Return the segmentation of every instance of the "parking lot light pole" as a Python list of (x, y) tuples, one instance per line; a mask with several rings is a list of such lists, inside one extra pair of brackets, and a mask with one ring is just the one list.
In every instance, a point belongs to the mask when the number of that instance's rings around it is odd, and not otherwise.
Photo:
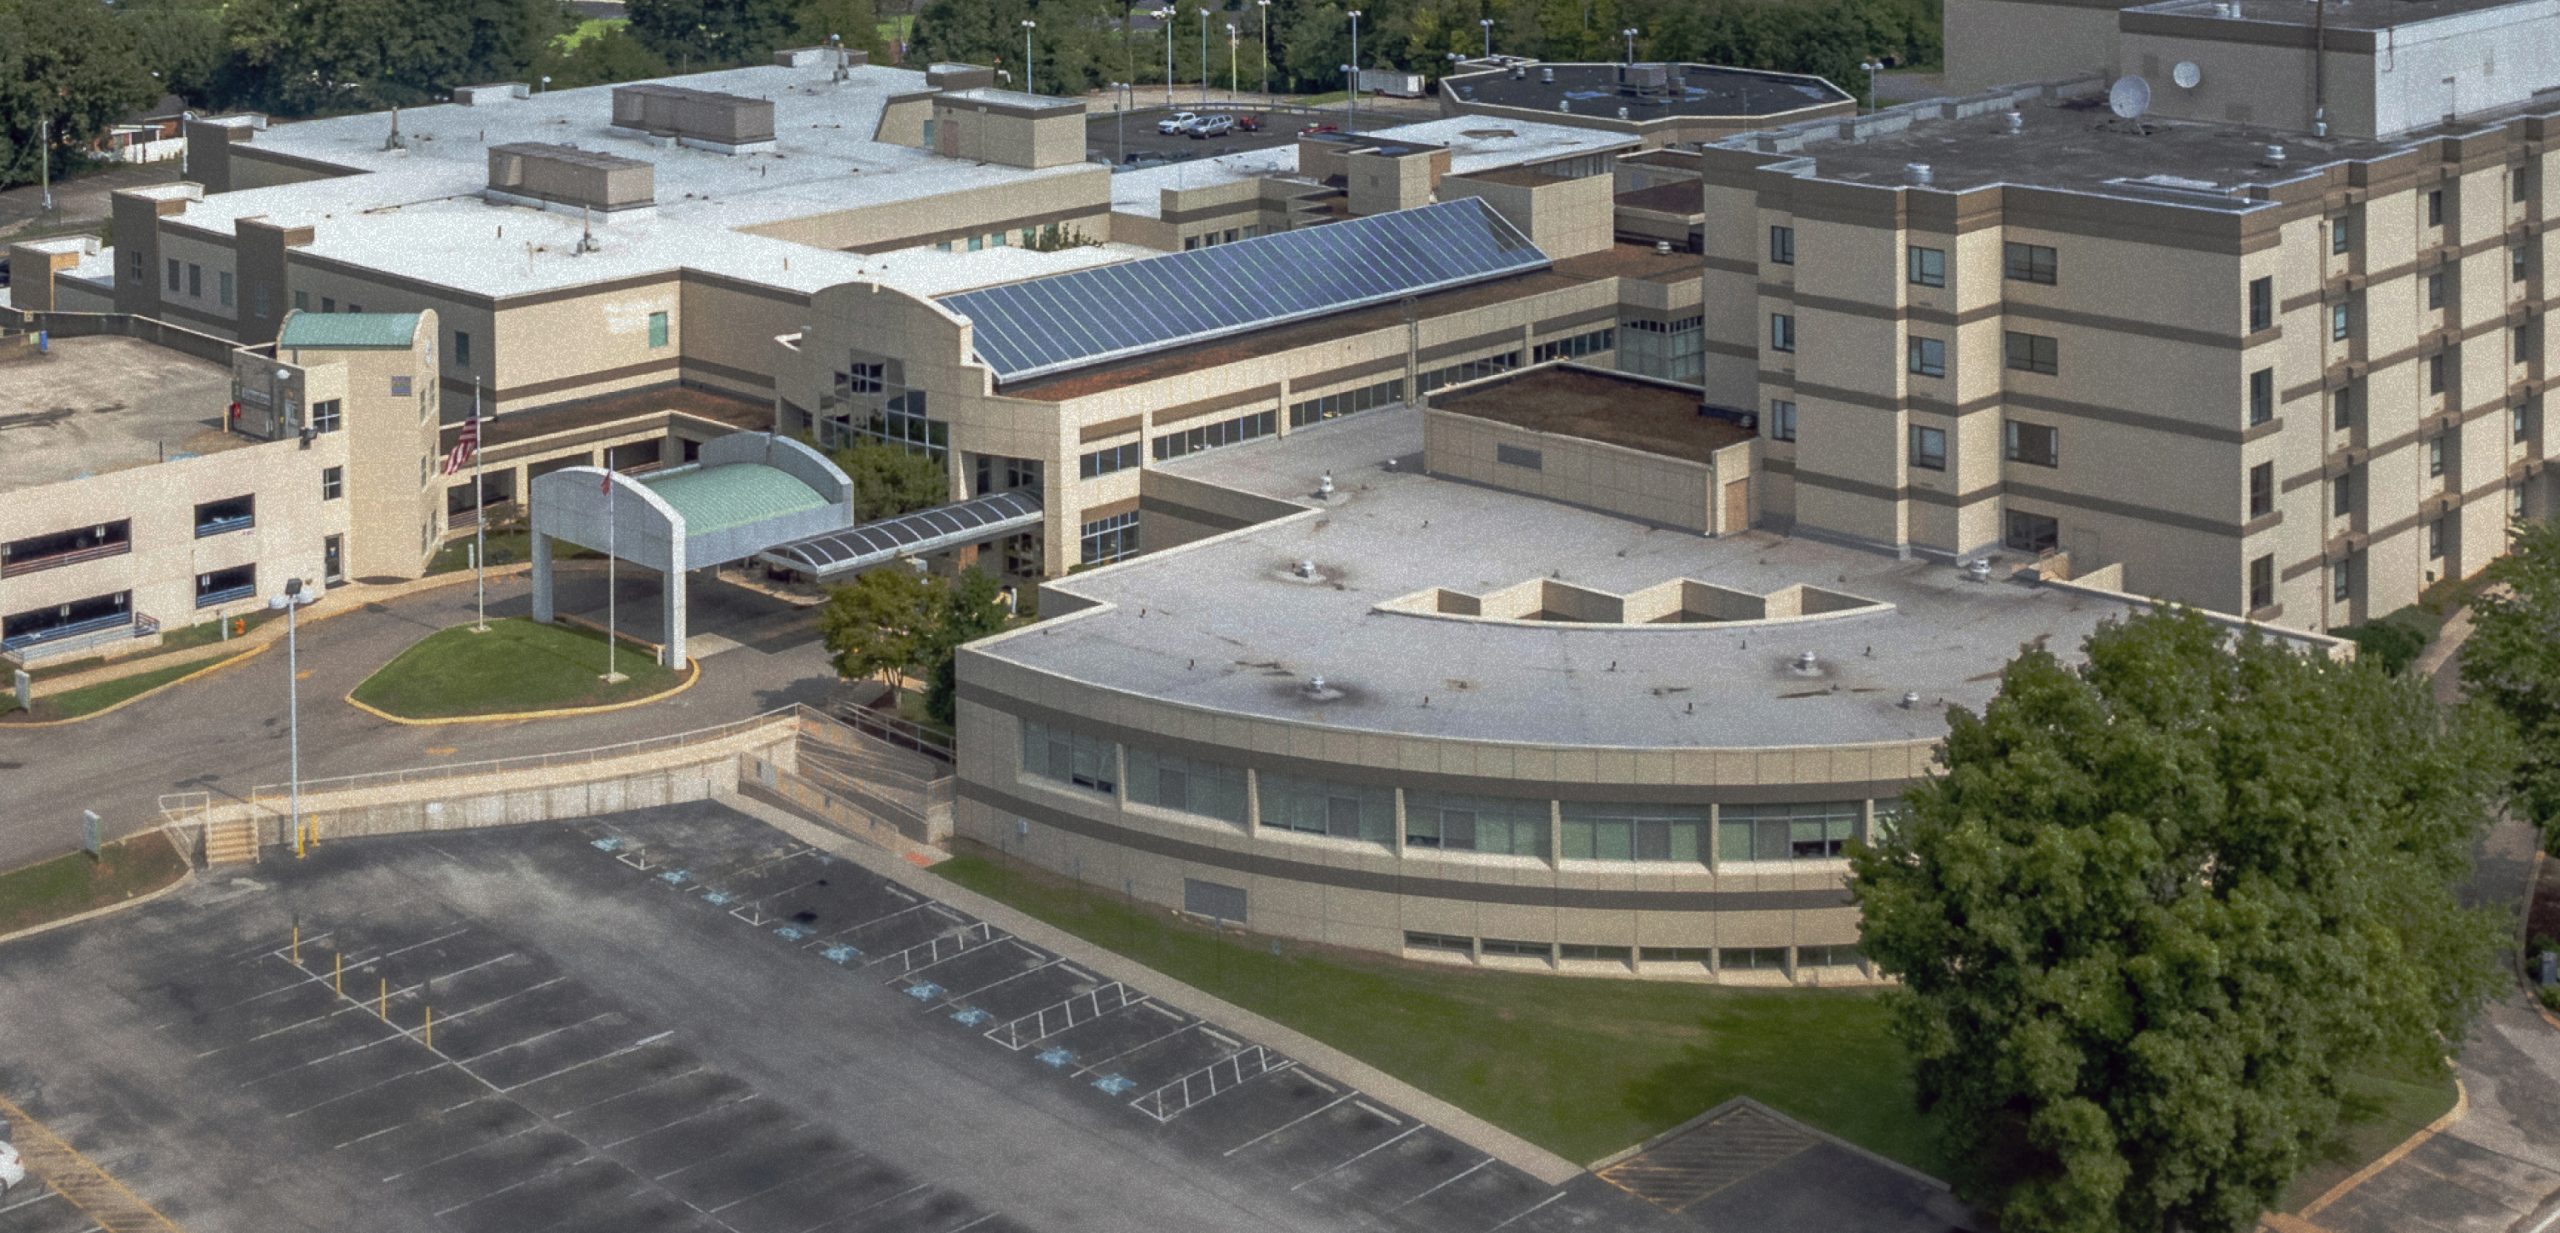
[(1033, 34), (1037, 23), (1029, 19), (1024, 19), (1020, 23), (1024, 31), (1025, 42), (1024, 93), (1036, 93), (1033, 82)]
[(1623, 28), (1620, 32), (1625, 41), (1626, 53), (1626, 63), (1632, 66), (1635, 62), (1635, 55), (1634, 40), (1640, 31), (1636, 27)]
[(1210, 71), (1207, 48), (1208, 19), (1210, 15), (1210, 9), (1202, 7), (1197, 10), (1200, 21), (1200, 45), (1201, 49), (1199, 62), (1201, 75), (1200, 92), (1200, 103), (1206, 105), (1209, 101), (1210, 86), (1208, 75)]
[(1877, 76), (1887, 67), (1878, 60), (1868, 59), (1862, 61), (1859, 67), (1868, 77), (1868, 102), (1867, 110), (1871, 113), (1877, 110), (1876, 88)]
[(1489, 17), (1478, 20), (1483, 32), (1483, 55), (1485, 59), (1489, 60), (1491, 56), (1490, 41), (1490, 34), (1495, 22)]
[(1132, 101), (1131, 96), (1134, 88), (1131, 83), (1113, 82), (1109, 84), (1119, 101), (1116, 111), (1117, 145), (1118, 149), (1117, 158), (1119, 163), (1124, 165), (1128, 162), (1125, 142), (1126, 116)]
[(1276, 105), (1276, 98), (1271, 94), (1269, 66), (1268, 14), (1271, 0), (1255, 0), (1260, 15), (1261, 71), (1262, 83), (1260, 91), (1266, 95), (1266, 107)]
[(283, 594), (267, 599), (268, 608), (285, 610), (288, 620), (288, 719), (289, 741), (289, 808), (294, 834), (295, 853), (298, 860), (306, 854), (306, 833), (299, 805), (298, 648), (297, 610), (317, 598), (316, 594), (306, 595), (300, 577), (287, 578)]
[(1237, 54), (1239, 33), (1235, 23), (1227, 23), (1225, 28), (1228, 36), (1230, 55), (1230, 87), (1231, 103), (1239, 93), (1238, 84)]
[(1170, 24), (1171, 18), (1178, 13), (1171, 5), (1151, 11), (1151, 15), (1157, 18), (1165, 31), (1166, 60), (1165, 77), (1165, 100), (1168, 108), (1174, 105), (1173, 55), (1173, 32)]
[(1350, 65), (1346, 66), (1347, 97), (1346, 101), (1347, 131), (1356, 132), (1356, 101), (1359, 85), (1360, 58), (1359, 53), (1359, 23), (1363, 13), (1356, 8), (1346, 12), (1350, 23), (1352, 54)]

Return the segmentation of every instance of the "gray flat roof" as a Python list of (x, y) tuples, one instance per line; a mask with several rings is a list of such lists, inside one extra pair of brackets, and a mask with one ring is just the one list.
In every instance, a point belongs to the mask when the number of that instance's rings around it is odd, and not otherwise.
[(1507, 68), (1457, 74), (1443, 80), (1443, 90), (1456, 90), (1459, 107), (1469, 103), (1555, 112), (1565, 110), (1582, 115), (1615, 118), (1619, 107), (1627, 108), (1630, 123), (1671, 117), (1759, 117), (1851, 100), (1840, 88), (1821, 77), (1696, 64), (1640, 65), (1634, 67), (1679, 73), (1682, 85), (1660, 93), (1640, 94), (1622, 91), (1620, 63), (1554, 63), (1526, 65), (1518, 78)]
[(12, 491), (253, 444), (222, 430), (230, 399), (230, 373), (226, 368), (139, 340), (116, 337), (51, 339), (48, 356), (0, 364), (0, 491)]
[[(2523, 0), (2326, 0), (2325, 12), (2318, 15), (2318, 21), (2333, 29), (2376, 30), (2404, 26), (2439, 18), (2510, 7), (2523, 7)], [(2314, 26), (2316, 6), (2293, 0), (2165, 0), (2159, 3), (2130, 6), (2128, 12), (2305, 27)], [(2222, 12), (2225, 3), (2234, 5), (2236, 12)]]
[[(1945, 732), (1941, 701), (1979, 708), (1996, 692), (1998, 671), (2027, 642), (2070, 648), (2127, 605), (2089, 592), (2006, 581), (1970, 582), (1957, 567), (1759, 531), (1715, 540), (1419, 473), (1419, 414), (1402, 409), (1362, 413), (1276, 441), (1209, 451), (1167, 466), (1166, 472), (1313, 506), (1320, 475), (1330, 471), (1338, 490), (1324, 508), (1049, 584), (1106, 605), (977, 645), (985, 653), (1091, 685), (1213, 710), (1353, 729), (1543, 745), (1621, 747), (1778, 747), (1930, 739)], [(1763, 594), (1806, 583), (1892, 605), (1892, 609), (1779, 624), (1608, 626), (1478, 622), (1378, 611), (1376, 606), (1439, 585), (1477, 594), (1547, 577), (1619, 594), (1682, 578)], [(1341, 696), (1318, 702), (1302, 686), (1316, 674)], [(1791, 663), (1804, 650), (1817, 654), (1819, 675), (1799, 675)], [(1294, 578), (1291, 562), (1314, 561), (1322, 581)], [(1913, 710), (1897, 705), (1906, 690), (1923, 698)]]

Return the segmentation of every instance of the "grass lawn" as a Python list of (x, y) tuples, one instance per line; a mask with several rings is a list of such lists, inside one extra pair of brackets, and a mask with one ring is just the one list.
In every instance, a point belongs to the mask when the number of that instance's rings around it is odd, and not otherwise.
[(583, 43), (613, 30), (627, 27), (629, 20), (622, 18), (592, 18), (580, 21), (572, 30), (555, 37), (555, 46), (562, 52), (571, 51)]
[(611, 686), (600, 679), (608, 658), (603, 634), (576, 626), (538, 624), (522, 617), (491, 620), (489, 633), (474, 633), (467, 624), (441, 630), (412, 645), (357, 687), (353, 697), (369, 706), (405, 718), (447, 718), (604, 705), (648, 697), (677, 687), (684, 675), (657, 664), (646, 649), (626, 642), (618, 656), (618, 669), (631, 679)]
[[(1907, 1057), (1890, 1035), (1880, 999), (1862, 991), (1765, 990), (1457, 969), (1214, 932), (1177, 917), (995, 857), (982, 847), (966, 845), (933, 871), (1166, 974), (1314, 1036), (1573, 1161), (1589, 1163), (1684, 1122), (1725, 1099), (1746, 1094), (1865, 1148), (1933, 1173), (1942, 1173), (1929, 1121), (1915, 1111)], [(2289, 1195), (2288, 1209), (2306, 1202), (2440, 1115), (2452, 1103), (2452, 1086), (2444, 1076), (2389, 1078), (2353, 1075), (2346, 1123)]]
[(105, 846), (97, 860), (82, 851), (0, 874), (0, 936), (44, 924), (152, 891), (175, 881), (185, 871), (185, 863), (163, 835), (153, 831)]
[(35, 698), (32, 711), (10, 713), (7, 719), (25, 722), (40, 722), (75, 718), (93, 713), (175, 680), (209, 668), (222, 660), (198, 660), (168, 665), (114, 680)]
[(878, 22), (879, 37), (886, 43), (892, 45), (911, 36), (915, 18), (913, 14), (903, 14), (884, 18)]

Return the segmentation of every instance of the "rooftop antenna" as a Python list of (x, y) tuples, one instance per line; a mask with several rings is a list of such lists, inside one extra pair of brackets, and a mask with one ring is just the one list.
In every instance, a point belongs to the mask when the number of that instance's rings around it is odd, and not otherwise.
[(2129, 75), (2119, 78), (2112, 84), (2108, 97), (2109, 108), (2118, 118), (2134, 121), (2146, 113), (2151, 103), (2152, 91), (2147, 80), (2137, 75)]
[(593, 237), (591, 223), (590, 208), (582, 205), (581, 209), (582, 219), (582, 235), (574, 251), (579, 254), (600, 252), (600, 246)]
[(385, 151), (403, 149), (404, 145), (399, 129), (399, 110), (395, 104), (390, 110), (390, 132), (383, 147)]

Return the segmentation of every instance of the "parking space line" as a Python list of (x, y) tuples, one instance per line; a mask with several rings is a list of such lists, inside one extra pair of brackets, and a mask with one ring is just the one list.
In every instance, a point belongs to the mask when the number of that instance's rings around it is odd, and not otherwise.
[(627, 1045), (535, 1078), (526, 1080), (500, 1089), (502, 1093), (511, 1093), (520, 1088), (566, 1074), (589, 1065), (610, 1060), (671, 1038), (675, 1034), (671, 1031), (662, 1031)]
[(1353, 1164), (1420, 1131), (1424, 1127), (1419, 1122), (1400, 1133), (1310, 1177), (1291, 1187), (1292, 1192), (1300, 1189)]
[(381, 1044), (404, 1038), (405, 1034), (392, 1025), (383, 1024), (389, 1033), (363, 1043), (310, 1059), (287, 1068), (243, 1082), (239, 1086), (243, 1089), (255, 1086), (343, 1057), (369, 1049)]
[(520, 996), (562, 983), (568, 979), (565, 974), (510, 992), (492, 1000), (457, 1011), (446, 1013), (440, 1018), (447, 1023), (492, 1008)]
[[(337, 1102), (372, 1091), (378, 1088), (437, 1069), (442, 1065), (440, 1061), (396, 1075), (286, 1114), (285, 1119), (295, 1118)], [(347, 1144), (338, 1144), (341, 1148)]]
[(826, 1228), (846, 1222), (932, 1188), (932, 1183), (920, 1183), (909, 1188), (881, 1198), (860, 1208), (832, 1215), (795, 1233), (818, 1233)]
[(591, 1155), (572, 1160), (498, 1188), (478, 1194), (465, 1201), (434, 1212), (435, 1216), (440, 1219), (456, 1211), (500, 1196), (530, 1184), (550, 1178), (597, 1157)]
[(561, 1121), (591, 1109), (661, 1086), (707, 1072), (707, 1067), (697, 1066), (641, 1084), (563, 1111), (555, 1117)]
[(728, 1099), (719, 1100), (679, 1117), (619, 1139), (594, 1144), (595, 1150), (606, 1151), (721, 1110), (755, 1101), (761, 1098), (761, 1093), (751, 1089), (744, 1094)]
[(706, 1215), (714, 1216), (733, 1207), (822, 1174), (827, 1169), (823, 1166), (809, 1169), (775, 1184), (708, 1209), (702, 1209)]
[(1487, 1229), (1485, 1233), (1494, 1233), (1515, 1223), (1560, 1200), (1565, 1197), (1565, 1191), (1558, 1189), (1544, 1199), (1524, 1210)]
[(506, 1142), (544, 1128), (539, 1121), (499, 1136), (475, 1141), (459, 1150), (416, 1164), (411, 1167), (384, 1177), (380, 1180), (386, 1184), (450, 1161), (487, 1147)]
[(1423, 1199), (1443, 1188), (1464, 1178), (1486, 1167), (1494, 1162), (1494, 1157), (1488, 1156), (1469, 1168), (1452, 1176), (1388, 1210), (1399, 1210)]
[[(1176, 1028), (1103, 1058), (1098, 1059), (1072, 1072), (1076, 1077), (1081, 1077), (1120, 1059), (1192, 1029), (1196, 1024), (1185, 1019)], [(1171, 1017), (1180, 1018), (1152, 1003), (1144, 1003), (1145, 1007)]]
[(1223, 1157), (1231, 1157), (1289, 1129), (1322, 1114), (1359, 1095), (1358, 1089), (1351, 1089), (1322, 1106), (1292, 1119), (1222, 1153)]
[(818, 937), (811, 940), (808, 946), (818, 946), (847, 934), (915, 912), (938, 906), (930, 901), (917, 901), (907, 906)]
[[(725, 1160), (749, 1148), (750, 1144), (742, 1137), (710, 1153), (693, 1157), (684, 1165), (653, 1176), (652, 1180), (663, 1182), (684, 1173)], [(804, 1120), (792, 1123), (779, 1132), (786, 1136), (792, 1135), (811, 1128), (815, 1123)], [(724, 1102), (720, 1107), (727, 1107), (745, 1103), (741, 1100)], [(690, 1118), (672, 1122), (659, 1128), (663, 1130)], [(723, 1207), (734, 1205), (733, 1201)], [(790, 1180), (797, 1181), (799, 1176)]]
[[(557, 1035), (618, 1014), (616, 1011), (604, 1011), (577, 1022), (549, 1030), (463, 1058), (456, 1059), (456, 1065), (467, 1066), (495, 1055)], [(495, 1088), (501, 1094), (508, 1089)]]

